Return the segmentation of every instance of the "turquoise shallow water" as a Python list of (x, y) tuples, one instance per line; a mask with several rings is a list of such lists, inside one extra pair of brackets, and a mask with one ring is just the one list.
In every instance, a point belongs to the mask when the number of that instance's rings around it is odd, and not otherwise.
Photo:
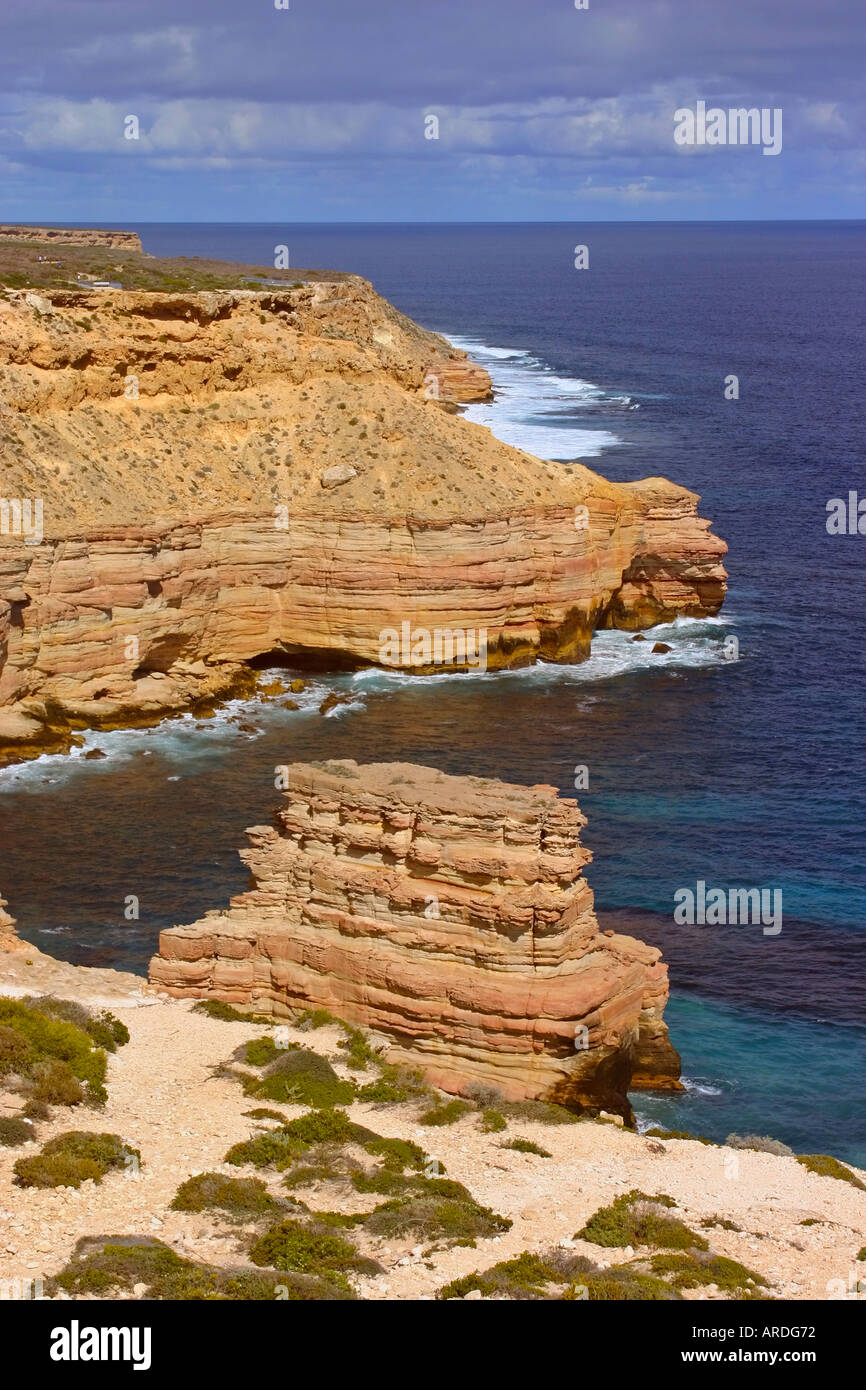
[[(866, 1168), (866, 1144), (862, 1132), (863, 1091), (853, 1084), (847, 1097), (840, 1094), (840, 1076), (861, 1077), (866, 1073), (866, 1030), (855, 1027), (829, 1027), (794, 1018), (768, 1018), (753, 1010), (677, 993), (665, 1013), (671, 1032), (683, 1056), (687, 1095), (676, 1100), (636, 1093), (631, 1098), (639, 1120), (723, 1141), (729, 1133), (768, 1135), (781, 1140), (798, 1152), (828, 1152)], [(828, 1113), (827, 1096), (833, 1096), (832, 1113)]]

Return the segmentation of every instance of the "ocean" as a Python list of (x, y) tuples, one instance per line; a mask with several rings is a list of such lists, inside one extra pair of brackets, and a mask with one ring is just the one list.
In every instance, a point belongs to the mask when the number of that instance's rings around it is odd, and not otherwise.
[[(466, 411), (506, 441), (551, 459), (580, 459), (615, 481), (664, 475), (702, 494), (700, 512), (729, 544), (730, 592), (719, 618), (658, 629), (673, 651), (660, 657), (622, 632), (597, 634), (590, 660), (580, 666), (420, 679), (376, 672), (316, 677), (298, 712), (245, 704), (256, 734), (243, 733), (223, 713), (205, 726), (186, 718), (155, 729), (86, 736), (109, 756), (101, 761), (51, 757), (0, 772), (0, 885), (24, 937), (66, 960), (144, 971), (161, 927), (192, 920), (245, 887), (246, 873), (237, 857), (245, 826), (267, 822), (280, 797), (272, 785), (274, 765), (304, 758), (408, 759), (463, 773), (550, 784), (578, 799), (589, 819), (583, 839), (595, 856), (587, 871), (602, 922), (661, 945), (671, 968), (670, 1030), (683, 1058), (687, 1092), (678, 1098), (634, 1097), (640, 1120), (722, 1139), (731, 1131), (772, 1135), (801, 1152), (828, 1152), (866, 1166), (866, 910), (863, 578), (866, 536), (827, 534), (827, 502), (865, 485), (866, 433), (862, 378), (866, 329), (866, 223), (748, 223), (737, 224), (140, 225), (146, 251), (272, 264), (275, 245), (288, 244), (292, 265), (357, 271), (404, 312), (470, 351), (494, 377), (495, 400)], [(697, 885), (780, 890), (785, 908), (781, 933), (765, 935), (760, 925), (677, 925), (673, 916), (675, 893)], [(326, 688), (363, 691), (363, 702), (322, 718), (315, 707)], [(133, 893), (140, 901), (140, 919), (127, 922), (123, 905)], [(574, 268), (578, 245), (588, 247), (589, 269)], [(725, 399), (731, 376), (738, 378), (739, 399)], [(590, 785), (574, 790), (579, 766)], [(740, 659), (726, 658), (736, 636)]]

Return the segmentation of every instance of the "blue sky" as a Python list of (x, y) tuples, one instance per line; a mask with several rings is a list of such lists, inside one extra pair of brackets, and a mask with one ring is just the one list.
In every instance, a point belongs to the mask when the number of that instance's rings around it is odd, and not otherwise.
[[(0, 220), (133, 222), (148, 220), (375, 221), (810, 218), (866, 216), (866, 99), (863, 88), (866, 13), (858, 0), (592, 0), (580, 11), (571, 0), (288, 0), (288, 10), (263, 0), (7, 0), (0, 18)], [(719, 107), (781, 108), (783, 115), (783, 151), (771, 158), (754, 146), (681, 146), (674, 142), (674, 111), (700, 102)], [(129, 115), (137, 118), (139, 139), (125, 138)], [(432, 114), (438, 119), (438, 140), (424, 138)]]

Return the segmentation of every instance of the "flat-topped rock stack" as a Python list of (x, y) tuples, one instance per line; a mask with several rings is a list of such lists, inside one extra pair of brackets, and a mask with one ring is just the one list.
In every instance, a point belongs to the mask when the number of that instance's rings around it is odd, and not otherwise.
[(223, 912), (162, 932), (150, 981), (173, 996), (218, 998), (280, 1019), (312, 1006), (373, 1030), (389, 1040), (388, 1060), (421, 1068), (428, 1079), (445, 1090), (463, 1094), (479, 1083), (495, 1086), (509, 1099), (547, 1098), (577, 1109), (607, 1108), (628, 1116), (629, 1085), (678, 1087), (679, 1062), (661, 1018), (669, 987), (659, 951), (631, 938), (600, 931), (593, 909), (593, 894), (581, 871), (592, 855), (579, 843), (585, 819), (575, 801), (560, 799), (552, 786), (522, 787), (400, 763), (331, 763), (290, 765), (286, 801), (271, 827), (253, 827), (242, 858), (251, 870), (252, 886)]

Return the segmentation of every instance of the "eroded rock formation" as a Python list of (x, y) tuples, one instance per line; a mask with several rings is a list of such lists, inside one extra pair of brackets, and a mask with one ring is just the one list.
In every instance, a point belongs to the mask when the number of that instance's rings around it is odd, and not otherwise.
[(399, 763), (329, 763), (290, 766), (286, 802), (271, 827), (253, 827), (242, 858), (251, 870), (252, 886), (224, 911), (163, 932), (150, 971), (151, 983), (175, 996), (219, 998), (280, 1019), (311, 1005), (386, 1036), (391, 1060), (419, 1067), (438, 1086), (459, 1094), (480, 1083), (498, 1087), (508, 1099), (548, 1098), (578, 1109), (604, 1108), (630, 1115), (626, 1091), (635, 1077), (641, 1086), (678, 1087), (679, 1061), (661, 1017), (668, 994), (667, 971), (658, 950), (626, 936), (599, 930), (583, 868), (591, 857), (578, 838), (585, 819), (574, 801), (560, 799), (552, 786), (521, 787)]
[(142, 252), (142, 246), (138, 234), (124, 231), (100, 229), (80, 229), (53, 227), (36, 227), (14, 224), (0, 224), (0, 239), (11, 242), (36, 242), (61, 246), (68, 245), (118, 249)]
[(245, 662), (272, 651), (334, 665), (378, 663), (386, 628), (485, 630), (488, 667), (585, 658), (596, 626), (639, 627), (678, 616), (716, 613), (725, 593), (724, 544), (698, 516), (696, 495), (661, 479), (613, 485), (580, 465), (559, 466), (506, 446), (454, 413), (454, 401), (486, 395), (491, 383), (482, 368), (397, 312), (356, 276), (294, 287), (171, 294), (46, 288), (0, 296), (0, 760), (68, 744), (75, 727), (149, 721), (170, 710), (207, 703), (250, 683)]

